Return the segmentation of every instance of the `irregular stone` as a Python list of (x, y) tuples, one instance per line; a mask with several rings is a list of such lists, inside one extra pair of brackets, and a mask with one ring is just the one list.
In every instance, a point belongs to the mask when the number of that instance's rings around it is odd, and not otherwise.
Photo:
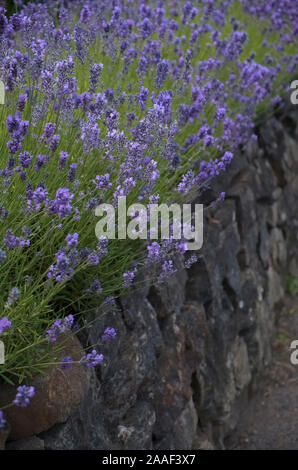
[[(118, 428), (118, 437), (123, 443), (125, 449), (137, 450), (150, 449), (152, 440), (152, 433), (154, 425), (156, 421), (156, 415), (152, 403), (142, 401), (137, 403), (129, 412)], [(146, 421), (146, 426), (143, 425)]]
[(249, 364), (249, 360), (248, 353), (245, 341), (241, 338), (238, 337), (235, 343), (235, 345), (232, 351), (233, 357), (233, 371), (236, 390), (238, 392), (243, 390), (250, 382), (252, 377), (250, 368)]
[(174, 439), (174, 443), (175, 449), (192, 450), (197, 431), (198, 418), (197, 413), (192, 399), (192, 397), (178, 418), (173, 428)]
[(280, 266), (284, 266), (286, 264), (287, 260), (287, 248), (285, 240), (282, 232), (279, 228), (275, 228), (271, 231), (270, 235), (271, 249), (271, 255), (273, 263), (276, 269), (278, 270)]
[(269, 305), (271, 309), (274, 309), (274, 306), (280, 301), (281, 301), (284, 295), (284, 287), (281, 278), (275, 270), (270, 266), (267, 273), (268, 277), (268, 299)]
[(31, 436), (33, 437), (29, 437), (15, 441), (9, 442), (6, 446), (6, 450), (44, 450), (44, 441), (36, 436)]

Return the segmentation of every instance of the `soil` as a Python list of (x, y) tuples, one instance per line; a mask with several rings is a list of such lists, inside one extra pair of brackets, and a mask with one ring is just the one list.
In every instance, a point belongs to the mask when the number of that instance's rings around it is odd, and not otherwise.
[(294, 350), (290, 348), (292, 341), (298, 340), (298, 298), (286, 297), (285, 306), (279, 320), (273, 351), (273, 360), (266, 370), (258, 391), (251, 400), (248, 407), (243, 412), (236, 430), (233, 435), (228, 438), (225, 444), (227, 449), (250, 450), (298, 450), (298, 365), (291, 364), (291, 355)]

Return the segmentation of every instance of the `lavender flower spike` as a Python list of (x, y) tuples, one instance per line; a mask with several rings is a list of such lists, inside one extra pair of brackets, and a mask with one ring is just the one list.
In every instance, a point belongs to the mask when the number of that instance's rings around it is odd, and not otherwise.
[(96, 350), (92, 350), (92, 352), (84, 356), (81, 360), (82, 363), (85, 363), (88, 368), (97, 366), (99, 364), (103, 361), (104, 357), (102, 354), (98, 354)]
[(116, 332), (114, 328), (107, 327), (104, 332), (104, 333), (101, 338), (102, 338), (103, 341), (107, 341), (112, 340), (116, 338)]
[(17, 393), (15, 398), (13, 402), (14, 404), (23, 408), (27, 407), (30, 403), (30, 399), (35, 395), (35, 388), (32, 386), (27, 386), (23, 385), (25, 386), (19, 386), (17, 389)]
[(7, 317), (2, 317), (4, 318), (0, 319), (0, 334), (10, 329), (12, 325), (11, 321), (9, 321)]

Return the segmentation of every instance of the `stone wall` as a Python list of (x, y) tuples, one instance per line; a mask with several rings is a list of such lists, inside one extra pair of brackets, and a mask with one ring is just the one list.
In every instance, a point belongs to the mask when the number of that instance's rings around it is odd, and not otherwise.
[[(288, 272), (298, 276), (298, 144), (297, 109), (293, 107), (268, 120), (257, 129), (259, 142), (239, 151), (230, 169), (216, 184), (217, 188), (228, 193), (225, 203), (205, 213), (204, 247), (199, 253), (199, 260), (189, 271), (181, 267), (168, 285), (161, 290), (146, 283), (134, 294), (121, 299), (120, 311), (107, 313), (89, 329), (82, 341), (87, 344), (95, 343), (105, 324), (117, 328), (118, 341), (108, 344), (104, 352), (111, 363), (90, 373), (88, 393), (76, 412), (68, 420), (39, 435), (38, 446), (52, 449), (178, 449), (224, 448), (224, 440), (237, 422), (239, 412), (257, 387), (258, 378), (271, 360), (271, 342), (278, 310), (283, 297), (285, 276)], [(205, 193), (205, 199), (212, 198), (212, 194)]]

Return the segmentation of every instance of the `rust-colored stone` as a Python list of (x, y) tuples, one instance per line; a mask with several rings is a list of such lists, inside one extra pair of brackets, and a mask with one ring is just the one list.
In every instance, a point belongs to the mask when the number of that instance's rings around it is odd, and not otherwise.
[[(35, 394), (27, 408), (22, 408), (13, 406), (5, 410), (5, 417), (11, 427), (11, 431), (9, 435), (9, 440), (15, 440), (24, 438), (47, 430), (56, 424), (65, 422), (81, 402), (86, 392), (88, 380), (85, 368), (82, 364), (73, 364), (68, 370), (62, 370), (59, 365), (50, 366), (45, 374), (36, 376), (29, 384), (35, 386)], [(84, 353), (83, 349), (79, 341), (76, 337), (71, 336), (65, 340), (61, 351), (59, 357), (70, 356), (73, 361), (78, 361)], [(8, 386), (4, 385), (0, 391), (0, 408), (6, 404), (12, 402), (16, 393), (16, 387)]]

